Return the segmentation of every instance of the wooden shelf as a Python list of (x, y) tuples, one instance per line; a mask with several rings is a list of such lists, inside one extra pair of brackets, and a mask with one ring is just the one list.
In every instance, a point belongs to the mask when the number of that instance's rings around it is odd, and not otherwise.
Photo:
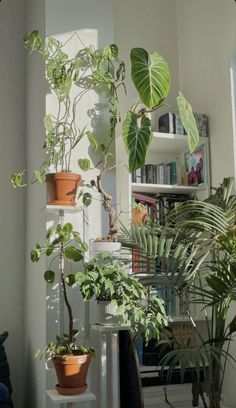
[(81, 402), (92, 401), (96, 400), (96, 396), (94, 394), (87, 390), (82, 394), (79, 395), (67, 396), (60, 395), (56, 390), (49, 390), (45, 392), (47, 393), (47, 395), (51, 400), (53, 403), (58, 404), (70, 403), (77, 402)]
[[(154, 130), (153, 135), (153, 137), (151, 142), (149, 151), (155, 153), (165, 153), (178, 155), (186, 151), (188, 151), (188, 146), (187, 135), (172, 134), (156, 132)], [(200, 138), (200, 140), (199, 144), (206, 143), (208, 143), (208, 138)]]
[(153, 194), (163, 193), (174, 194), (196, 194), (200, 192), (204, 191), (208, 188), (207, 187), (206, 185), (195, 186), (179, 185), (173, 185), (157, 184), (135, 183), (131, 183), (131, 188), (132, 192), (146, 193)]

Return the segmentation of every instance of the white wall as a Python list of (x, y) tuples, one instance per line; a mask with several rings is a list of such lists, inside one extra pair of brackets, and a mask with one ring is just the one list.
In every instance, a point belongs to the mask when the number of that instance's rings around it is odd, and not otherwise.
[(1, 234), (0, 259), (1, 259), (0, 276), (0, 332), (9, 331), (9, 337), (5, 343), (11, 371), (11, 379), (13, 387), (13, 395), (15, 406), (22, 408), (23, 380), (22, 370), (23, 362), (23, 340), (24, 320), (23, 309), (24, 293), (23, 289), (24, 285), (25, 219), (25, 195), (23, 191), (15, 192), (9, 182), (11, 173), (25, 166), (25, 148), (24, 103), (25, 67), (24, 50), (22, 39), (25, 33), (25, 0), (14, 0), (12, 1), (1, 1), (0, 6), (0, 125), (1, 154), (0, 163), (1, 176), (0, 180), (1, 196), (0, 226)]
[[(236, 51), (236, 7), (234, 1), (208, 0), (177, 0), (178, 32), (178, 44), (180, 85), (189, 100), (196, 111), (209, 114), (211, 162), (211, 171), (212, 185), (217, 186), (225, 176), (235, 176), (235, 164), (233, 136), (230, 79), (230, 62)], [(234, 380), (235, 376), (235, 367), (228, 366), (224, 384), (224, 391), (229, 400), (229, 406), (234, 407), (236, 403)], [(236, 345), (233, 341), (231, 348), (232, 355), (236, 357)], [(232, 318), (235, 313), (235, 305), (232, 305)]]
[(190, 101), (195, 111), (207, 113), (209, 115), (210, 129), (211, 161), (212, 168), (211, 172), (213, 184), (216, 185), (222, 181), (223, 176), (234, 176), (233, 140), (232, 135), (232, 121), (230, 89), (230, 79), (229, 70), (231, 58), (235, 52), (236, 26), (235, 22), (236, 10), (235, 3), (232, 1), (210, 0), (206, 1), (202, 0), (177, 0), (178, 20), (178, 42), (180, 85), (187, 97)]
[[(25, 373), (25, 393), (24, 408), (44, 408), (45, 404), (45, 389), (46, 383), (44, 362), (34, 359), (34, 354), (37, 349), (45, 344), (46, 338), (46, 290), (43, 278), (43, 272), (45, 265), (44, 259), (38, 264), (32, 264), (29, 258), (30, 250), (34, 247), (36, 242), (42, 242), (45, 236), (46, 224), (46, 219), (45, 204), (46, 200), (44, 188), (36, 183), (27, 188), (26, 254), (25, 301)], [(27, 165), (28, 181), (30, 181), (32, 171), (39, 166), (41, 159), (44, 134), (43, 118), (45, 114), (45, 95), (46, 89), (44, 77), (44, 68), (38, 56), (32, 55), (26, 57), (27, 64), (26, 75), (27, 73), (26, 92), (26, 120), (27, 142)], [(36, 28), (44, 35), (45, 14), (44, 1), (27, 0), (27, 33)]]
[(134, 103), (134, 99), (137, 100), (137, 93), (134, 87), (131, 83), (130, 76), (130, 52), (132, 48), (137, 47), (145, 48), (150, 53), (156, 51), (166, 59), (169, 65), (172, 80), (170, 93), (167, 101), (172, 107), (164, 110), (176, 110), (176, 98), (179, 88), (177, 40), (176, 4), (175, 0), (150, 0), (146, 3), (141, 0), (121, 0), (114, 3), (114, 39), (120, 50), (120, 57), (126, 62), (127, 92), (127, 98), (121, 94), (121, 100), (126, 108), (130, 107), (130, 102)]

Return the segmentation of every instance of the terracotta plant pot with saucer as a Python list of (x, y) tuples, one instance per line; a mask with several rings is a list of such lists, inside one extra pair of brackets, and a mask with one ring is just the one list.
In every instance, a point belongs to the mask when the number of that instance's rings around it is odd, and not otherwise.
[(57, 205), (74, 206), (76, 203), (76, 197), (78, 188), (80, 183), (81, 177), (79, 174), (67, 172), (60, 172), (58, 173), (53, 173), (47, 174), (46, 179), (48, 198), (48, 205)]
[(89, 366), (92, 358), (90, 353), (85, 355), (74, 355), (56, 356), (52, 359), (55, 368), (58, 381), (56, 388), (59, 394), (64, 395), (78, 395), (84, 393), (87, 388), (86, 380)]

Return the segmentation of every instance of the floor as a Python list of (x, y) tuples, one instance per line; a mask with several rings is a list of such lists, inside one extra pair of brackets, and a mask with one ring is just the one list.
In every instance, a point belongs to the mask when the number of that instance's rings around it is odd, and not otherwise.
[[(192, 408), (192, 403), (191, 384), (181, 384), (177, 385), (169, 385), (167, 388), (167, 396), (170, 403), (172, 404), (173, 408)], [(166, 408), (171, 407), (165, 401), (165, 396), (163, 387), (159, 386), (153, 386), (149, 387), (143, 387), (144, 397), (144, 404), (145, 408)], [(200, 403), (199, 408), (202, 408), (202, 405)]]

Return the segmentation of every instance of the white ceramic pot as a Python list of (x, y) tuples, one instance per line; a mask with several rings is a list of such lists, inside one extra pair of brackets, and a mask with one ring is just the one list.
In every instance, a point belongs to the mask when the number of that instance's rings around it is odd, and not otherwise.
[(94, 324), (111, 325), (118, 325), (122, 323), (121, 318), (122, 317), (117, 316), (117, 306), (108, 301), (97, 301), (96, 304), (96, 310), (95, 315), (96, 315)]
[(120, 242), (115, 242), (97, 241), (93, 241), (91, 242), (90, 243), (89, 249), (90, 259), (98, 258), (97, 257), (97, 255), (101, 253), (108, 253), (114, 256), (115, 257), (119, 257), (120, 254), (121, 244)]

